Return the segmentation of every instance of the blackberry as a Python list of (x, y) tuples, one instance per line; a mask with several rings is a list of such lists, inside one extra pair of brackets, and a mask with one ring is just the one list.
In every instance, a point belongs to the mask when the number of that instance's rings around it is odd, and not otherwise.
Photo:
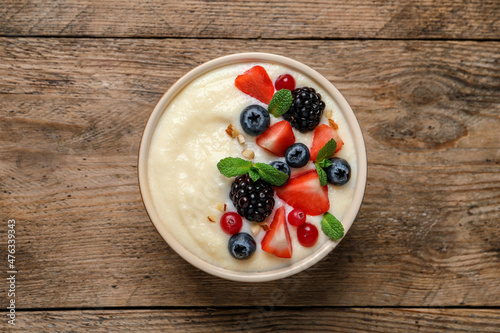
[(270, 215), (274, 207), (275, 202), (273, 197), (274, 195), (274, 191), (270, 184), (260, 179), (256, 183), (246, 174), (237, 177), (232, 184), (230, 194), (229, 196), (236, 208), (238, 213), (250, 221), (261, 222)]
[(292, 91), (293, 102), (289, 110), (283, 114), (283, 118), (289, 122), (296, 129), (303, 133), (313, 130), (320, 122), (322, 113), (325, 108), (325, 104), (322, 100), (320, 94), (316, 92), (314, 88), (308, 87), (304, 87), (300, 88), (297, 88)]

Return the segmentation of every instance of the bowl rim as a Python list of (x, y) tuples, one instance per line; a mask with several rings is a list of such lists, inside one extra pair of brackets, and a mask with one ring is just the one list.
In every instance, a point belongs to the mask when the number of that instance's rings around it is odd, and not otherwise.
[[(261, 282), (275, 280), (287, 277), (307, 269), (327, 256), (345, 237), (359, 212), (365, 191), (367, 174), (367, 162), (366, 149), (362, 132), (356, 117), (347, 101), (334, 85), (318, 72), (303, 63), (287, 57), (270, 53), (252, 52), (247, 52), (223, 56), (206, 62), (192, 69), (180, 78), (163, 94), (150, 115), (142, 135), (138, 157), (138, 178), (141, 197), (152, 224), (160, 235), (174, 251), (191, 264), (199, 269), (215, 276), (230, 280), (244, 282)], [(342, 220), (345, 231), (343, 238), (337, 241), (329, 240), (311, 255), (289, 266), (262, 272), (239, 272), (223, 268), (207, 262), (194, 255), (169, 233), (167, 226), (162, 223), (156, 210), (149, 190), (148, 169), (148, 159), (152, 137), (159, 120), (171, 101), (194, 79), (215, 69), (223, 66), (240, 63), (253, 63), (255, 62), (279, 64), (308, 76), (323, 88), (332, 98), (338, 106), (345, 118), (354, 142), (357, 159), (357, 182), (355, 186), (351, 205)]]

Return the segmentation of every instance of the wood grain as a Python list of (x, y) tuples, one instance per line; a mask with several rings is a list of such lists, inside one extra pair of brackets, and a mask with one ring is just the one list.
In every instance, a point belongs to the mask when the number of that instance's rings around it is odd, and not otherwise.
[(163, 310), (55, 311), (31, 312), (18, 313), (18, 329), (25, 329), (42, 333), (47, 332), (78, 331), (82, 330), (96, 332), (215, 332), (342, 332), (378, 332), (382, 333), (401, 332), (479, 332), (484, 333), (497, 332), (500, 325), (500, 310), (472, 309), (399, 309), (395, 308), (381, 309), (358, 308), (340, 309), (317, 308), (311, 309), (273, 309), (262, 307), (250, 309), (201, 309), (193, 310), (185, 309)]
[(80, 0), (59, 1), (29, 0), (4, 0), (0, 9), (0, 36), (77, 36), (122, 37), (259, 38), (271, 39), (342, 38), (396, 38), (401, 39), (429, 38), (446, 39), (498, 39), (500, 35), (500, 3), (495, 0), (449, 0), (435, 1), (431, 0), (417, 1), (404, 0), (400, 1), (371, 0), (339, 1), (322, 0), (286, 1), (281, 0), (259, 1), (204, 1), (200, 0), (184, 1), (167, 0), (129, 1), (110, 0), (106, 1)]
[[(0, 38), (0, 219), (16, 218), (18, 229), (18, 309), (79, 307), (216, 306), (500, 306), (500, 162), (498, 132), (500, 125), (500, 71), (498, 42), (416, 41), (280, 41), (161, 39), (88, 39)], [(369, 177), (364, 203), (356, 222), (340, 247), (323, 261), (307, 271), (280, 281), (256, 284), (230, 282), (207, 275), (186, 263), (164, 243), (150, 222), (142, 204), (137, 183), (136, 166), (140, 137), (147, 118), (161, 95), (178, 77), (202, 62), (224, 54), (256, 50), (288, 55), (313, 67), (334, 83), (349, 101), (360, 122), (366, 140), (369, 162)], [(33, 322), (44, 316), (66, 319), (59, 313), (30, 313)], [(0, 232), (0, 246), (5, 246), (5, 227)], [(460, 309), (451, 318), (462, 322)], [(483, 310), (498, 320), (498, 312)], [(0, 298), (7, 298), (2, 288)]]

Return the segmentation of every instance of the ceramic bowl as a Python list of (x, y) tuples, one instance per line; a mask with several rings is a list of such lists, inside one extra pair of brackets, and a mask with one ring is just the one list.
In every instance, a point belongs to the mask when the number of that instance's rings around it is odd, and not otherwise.
[(353, 139), (357, 161), (357, 179), (351, 204), (342, 221), (346, 233), (354, 222), (361, 205), (365, 190), (367, 171), (367, 165), (365, 145), (360, 127), (355, 115), (346, 100), (336, 88), (325, 78), (319, 73), (302, 63), (283, 56), (266, 53), (240, 53), (226, 56), (209, 61), (195, 68), (179, 79), (163, 96), (154, 109), (148, 121), (144, 131), (139, 152), (138, 171), (140, 189), (144, 204), (151, 220), (159, 233), (173, 250), (194, 266), (213, 275), (230, 280), (246, 282), (260, 282), (274, 280), (286, 277), (304, 270), (323, 259), (337, 246), (339, 242), (328, 241), (309, 256), (302, 260), (283, 268), (261, 272), (243, 272), (233, 271), (216, 266), (205, 261), (194, 255), (179, 242), (175, 238), (169, 231), (167, 226), (163, 224), (153, 203), (151, 190), (148, 181), (148, 158), (153, 134), (160, 118), (169, 104), (183, 88), (199, 76), (222, 66), (239, 63), (259, 62), (276, 64), (286, 66), (293, 70), (304, 74), (313, 80), (325, 90), (339, 107), (348, 125)]

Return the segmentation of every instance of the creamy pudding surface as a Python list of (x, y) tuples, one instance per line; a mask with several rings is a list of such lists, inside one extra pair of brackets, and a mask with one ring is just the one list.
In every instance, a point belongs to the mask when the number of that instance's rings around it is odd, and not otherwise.
[[(217, 168), (217, 162), (226, 157), (241, 157), (242, 149), (249, 149), (255, 152), (254, 162), (270, 163), (277, 160), (284, 161), (283, 157), (277, 157), (258, 146), (255, 142), (256, 138), (246, 134), (240, 126), (240, 114), (245, 107), (254, 104), (268, 106), (235, 88), (235, 78), (253, 66), (259, 65), (265, 68), (273, 82), (281, 74), (291, 74), (295, 79), (297, 87), (311, 86), (321, 95), (326, 107), (320, 124), (329, 124), (325, 115), (330, 111), (344, 145), (335, 155), (348, 161), (351, 167), (351, 179), (343, 186), (328, 185), (328, 194), (330, 202), (330, 212), (341, 222), (351, 202), (356, 183), (357, 164), (353, 141), (349, 132), (349, 128), (338, 106), (322, 87), (302, 74), (280, 65), (267, 63), (245, 63), (224, 66), (203, 75), (190, 83), (172, 100), (163, 113), (154, 131), (148, 157), (148, 179), (155, 208), (161, 220), (175, 239), (194, 255), (211, 264), (234, 271), (257, 272), (268, 271), (288, 266), (309, 256), (330, 240), (322, 231), (320, 223), (322, 216), (307, 216), (307, 221), (318, 227), (319, 235), (317, 243), (311, 247), (303, 247), (297, 240), (296, 226), (287, 225), (292, 240), (293, 252), (292, 258), (279, 258), (262, 250), (260, 243), (266, 232), (262, 230), (255, 236), (250, 229), (255, 223), (244, 219), (242, 231), (253, 236), (257, 244), (257, 249), (253, 256), (246, 260), (238, 260), (232, 257), (228, 249), (229, 235), (222, 231), (219, 220), (223, 213), (217, 209), (218, 204), (227, 204), (227, 211), (237, 211), (229, 198), (229, 192), (234, 178), (225, 178)], [(311, 147), (314, 131), (305, 134), (293, 129), (296, 141)], [(231, 123), (245, 137), (246, 143), (242, 145), (226, 133), (226, 129)], [(293, 208), (282, 202), (275, 194), (275, 210), (281, 206), (285, 206), (287, 216)], [(292, 175), (307, 169), (315, 169), (311, 161), (304, 168), (292, 169)], [(271, 125), (284, 119), (271, 116)], [(264, 221), (270, 224), (275, 212)], [(209, 216), (215, 218), (215, 223), (209, 220)]]

